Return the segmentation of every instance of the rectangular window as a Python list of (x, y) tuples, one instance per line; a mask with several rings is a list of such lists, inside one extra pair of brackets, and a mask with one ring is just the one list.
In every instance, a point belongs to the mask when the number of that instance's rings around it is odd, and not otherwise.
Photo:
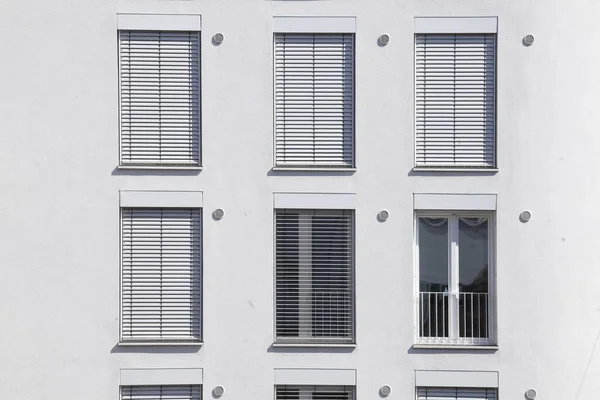
[(310, 34), (306, 33), (275, 33), (275, 129), (276, 133), (275, 162), (276, 167), (321, 167), (346, 168), (354, 166), (354, 34), (348, 33), (335, 34), (331, 33)]
[(121, 400), (201, 400), (201, 385), (149, 385), (147, 386), (121, 386)]
[(491, 168), (496, 167), (496, 34), (419, 34), (415, 35), (416, 68), (416, 167), (428, 167)]
[(418, 311), (417, 344), (490, 345), (494, 343), (492, 316), (495, 302), (493, 295), (491, 280), (493, 267), (492, 235), (492, 214), (478, 213), (442, 214), (418, 213), (416, 223), (418, 271)]
[(122, 166), (200, 166), (200, 33), (193, 31), (149, 31), (119, 30), (120, 115), (120, 161)]
[(354, 400), (354, 386), (300, 386), (278, 385), (276, 387), (276, 400)]
[(122, 306), (121, 337), (123, 342), (200, 342), (201, 335), (201, 209), (195, 208), (121, 208), (122, 266), (121, 276)]
[(497, 389), (493, 388), (459, 388), (437, 387), (419, 387), (417, 390), (417, 400), (497, 400)]
[(353, 228), (353, 210), (311, 210), (277, 209), (276, 214), (276, 343), (354, 343)]

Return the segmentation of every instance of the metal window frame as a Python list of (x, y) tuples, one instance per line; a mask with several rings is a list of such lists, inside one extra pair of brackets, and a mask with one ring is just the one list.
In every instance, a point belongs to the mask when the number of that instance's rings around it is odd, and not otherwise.
[(273, 269), (272, 273), (273, 285), (273, 323), (272, 330), (273, 338), (272, 342), (274, 347), (335, 347), (356, 347), (357, 340), (356, 333), (357, 320), (356, 319), (356, 223), (356, 209), (330, 209), (340, 211), (347, 211), (352, 213), (351, 236), (351, 266), (352, 316), (352, 339), (351, 343), (346, 342), (334, 343), (307, 343), (291, 338), (282, 342), (277, 336), (277, 269), (276, 267), (277, 259), (276, 255), (277, 251), (277, 222), (276, 218), (278, 210), (323, 211), (322, 209), (308, 209), (278, 208), (274, 207), (272, 217), (272, 229), (273, 246), (272, 253), (272, 263)]
[[(459, 210), (455, 211), (423, 210), (415, 210), (413, 220), (413, 247), (414, 251), (413, 280), (413, 339), (415, 345), (438, 345), (451, 347), (456, 346), (494, 346), (498, 343), (497, 330), (497, 294), (496, 239), (497, 228), (496, 223), (496, 211), (477, 211)], [(449, 285), (457, 286), (457, 279), (460, 268), (458, 259), (452, 250), (453, 246), (460, 248), (458, 241), (458, 218), (465, 217), (483, 217), (488, 218), (488, 292), (489, 296), (488, 311), (489, 315), (488, 322), (489, 335), (487, 339), (479, 340), (469, 340), (469, 338), (452, 337), (452, 322), (449, 315), (449, 338), (437, 338), (433, 341), (427, 340), (419, 336), (419, 316), (420, 272), (419, 247), (419, 226), (418, 221), (419, 217), (438, 218), (448, 218), (448, 263)], [(454, 287), (451, 292), (455, 292)]]
[(186, 32), (195, 32), (198, 36), (198, 86), (198, 108), (199, 112), (198, 135), (198, 155), (199, 159), (197, 164), (165, 163), (123, 163), (122, 150), (122, 86), (121, 76), (122, 72), (121, 57), (121, 31), (128, 31), (165, 32), (173, 32), (173, 30), (157, 29), (153, 30), (143, 29), (124, 29), (118, 28), (116, 32), (117, 36), (117, 87), (118, 121), (118, 156), (117, 165), (119, 169), (162, 169), (177, 170), (181, 169), (186, 170), (203, 169), (203, 157), (202, 153), (203, 145), (203, 96), (202, 92), (203, 88), (202, 79), (203, 62), (202, 51), (202, 33), (201, 29), (196, 30), (184, 29), (179, 31)]
[(356, 122), (357, 118), (356, 113), (356, 78), (357, 74), (356, 69), (356, 32), (312, 32), (312, 34), (346, 34), (352, 36), (353, 54), (352, 53), (353, 73), (353, 80), (352, 78), (353, 90), (352, 97), (353, 101), (352, 116), (353, 116), (352, 125), (352, 165), (342, 167), (318, 165), (310, 166), (278, 165), (277, 160), (277, 128), (276, 115), (277, 111), (276, 102), (276, 38), (277, 34), (301, 34), (297, 32), (273, 31), (272, 38), (271, 54), (272, 58), (271, 62), (272, 68), (272, 116), (273, 130), (272, 161), (274, 170), (317, 171), (335, 171), (342, 172), (355, 171), (357, 167), (357, 162), (356, 157), (357, 153), (356, 148)]
[[(119, 279), (119, 297), (118, 308), (119, 321), (118, 346), (198, 346), (203, 345), (204, 329), (204, 250), (203, 246), (204, 240), (204, 206), (184, 207), (173, 207), (156, 205), (156, 206), (135, 207), (129, 206), (119, 206), (118, 213), (118, 229)], [(178, 341), (160, 340), (132, 341), (123, 339), (123, 209), (134, 209), (136, 208), (140, 209), (147, 208), (176, 208), (199, 209), (200, 215), (200, 281), (199, 285), (200, 293), (199, 299), (200, 319), (199, 317), (200, 327), (199, 331), (200, 339), (197, 341)]]
[[(429, 34), (425, 32), (414, 32), (413, 35), (413, 125), (413, 169), (417, 170), (434, 171), (450, 171), (457, 170), (467, 172), (485, 172), (496, 171), (499, 169), (498, 156), (498, 61), (499, 57), (498, 52), (498, 33), (496, 28), (496, 32), (484, 32), (480, 34), (494, 35), (494, 105), (494, 161), (493, 165), (485, 167), (445, 166), (433, 166), (419, 165), (417, 162), (417, 53), (416, 49), (417, 43), (417, 36), (422, 35)], [(466, 33), (431, 33), (431, 35), (457, 35)], [(474, 31), (466, 34), (476, 34)]]

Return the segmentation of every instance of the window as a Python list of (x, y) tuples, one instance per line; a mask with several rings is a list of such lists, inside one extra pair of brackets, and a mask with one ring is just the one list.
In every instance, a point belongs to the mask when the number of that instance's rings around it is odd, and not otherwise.
[(496, 139), (495, 96), (496, 34), (419, 34), (415, 38), (416, 68), (416, 167), (427, 167), (492, 168), (496, 166)]
[(492, 215), (488, 213), (418, 213), (416, 218), (418, 284), (417, 299), (418, 311), (417, 344), (490, 345), (494, 343), (493, 314), (495, 301), (492, 289), (493, 255), (492, 244), (493, 230)]
[(277, 209), (276, 217), (276, 343), (354, 343), (353, 229), (353, 211), (345, 210), (311, 210)]
[(120, 159), (122, 166), (200, 166), (200, 33), (193, 31), (151, 31), (119, 30), (120, 100)]
[(417, 400), (497, 400), (497, 389), (491, 388), (459, 388), (437, 387), (419, 387), (417, 390)]
[(146, 386), (121, 386), (121, 400), (201, 400), (201, 385), (175, 385), (171, 386), (163, 385), (150, 385)]
[(354, 386), (299, 386), (277, 385), (276, 388), (276, 400), (354, 400)]
[(201, 213), (199, 208), (121, 208), (122, 248), (122, 299), (121, 338), (123, 342), (199, 342), (201, 337)]
[(317, 167), (346, 168), (354, 166), (354, 33), (322, 33), (318, 34), (300, 33), (275, 33), (275, 130), (276, 134), (275, 159), (275, 167), (301, 167), (310, 168)]

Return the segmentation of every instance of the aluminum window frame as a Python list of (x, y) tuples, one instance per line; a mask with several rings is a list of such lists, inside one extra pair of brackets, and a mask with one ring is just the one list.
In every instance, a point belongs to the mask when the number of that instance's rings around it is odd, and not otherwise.
[[(272, 263), (273, 267), (273, 327), (273, 331), (272, 347), (306, 347), (310, 348), (323, 347), (327, 348), (344, 347), (354, 348), (357, 344), (357, 336), (356, 332), (357, 322), (356, 297), (356, 210), (347, 208), (332, 208), (328, 209), (312, 208), (280, 208), (274, 207), (272, 217), (273, 259)], [(352, 335), (351, 342), (329, 343), (305, 343), (295, 339), (282, 341), (278, 340), (277, 331), (277, 269), (276, 265), (277, 261), (277, 221), (276, 219), (278, 210), (299, 210), (309, 211), (326, 210), (338, 210), (352, 212), (351, 236), (351, 244), (352, 248), (351, 255), (351, 291), (352, 311), (351, 315), (352, 319), (352, 326), (351, 331)]]
[[(484, 211), (454, 210), (450, 211), (430, 210), (415, 210), (413, 220), (413, 247), (414, 251), (413, 302), (413, 339), (414, 345), (423, 346), (432, 346), (455, 347), (465, 346), (469, 347), (478, 346), (494, 346), (498, 344), (497, 327), (497, 276), (496, 253), (497, 242), (496, 237), (497, 228), (496, 223), (496, 211)], [(458, 218), (472, 218), (488, 218), (488, 293), (489, 297), (488, 302), (488, 324), (489, 336), (482, 340), (470, 338), (460, 338), (460, 334), (453, 338), (450, 326), (448, 338), (433, 337), (429, 338), (419, 336), (420, 316), (419, 311), (420, 297), (419, 225), (418, 220), (423, 217), (430, 218), (448, 218), (448, 269), (449, 287), (458, 283), (452, 275), (458, 276), (460, 269), (458, 258), (454, 263), (452, 256), (453, 237), (456, 239), (456, 244), (460, 250), (458, 239)], [(449, 290), (449, 293), (455, 294), (454, 292)], [(455, 234), (451, 233), (454, 228)]]

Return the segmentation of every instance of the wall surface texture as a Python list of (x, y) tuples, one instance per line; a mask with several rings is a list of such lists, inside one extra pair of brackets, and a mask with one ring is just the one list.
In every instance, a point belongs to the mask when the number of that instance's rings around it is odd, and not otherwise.
[[(404, 0), (317, 0), (313, 1), (267, 0), (33, 0), (0, 2), (0, 77), (2, 121), (0, 128), (0, 238), (0, 355), (0, 399), (117, 400), (120, 370), (124, 368), (204, 368), (204, 398), (217, 385), (225, 386), (224, 400), (273, 398), (274, 368), (308, 368), (357, 369), (357, 399), (376, 399), (383, 383), (392, 386), (391, 400), (415, 398), (415, 370), (468, 370), (499, 371), (500, 399), (521, 399), (530, 386), (538, 390), (538, 399), (594, 399), (600, 391), (600, 253), (598, 249), (600, 178), (597, 165), (600, 136), (597, 131), (600, 58), (598, 19), (600, 2), (593, 0)], [(117, 13), (202, 14), (202, 171), (118, 171), (118, 123)], [(203, 347), (119, 347), (119, 190), (195, 190), (204, 192)], [(498, 351), (413, 349), (413, 193), (497, 193), (497, 237)], [(414, 172), (414, 18), (423, 16), (498, 16), (497, 107), (498, 173)], [(356, 192), (356, 349), (273, 349), (273, 192)], [(273, 171), (273, 16), (356, 16), (356, 173)], [(528, 224), (519, 223), (519, 213), (528, 208), (534, 215)], [(225, 209), (225, 217), (219, 222), (209, 216), (216, 207)], [(522, 38), (531, 32), (537, 38), (532, 47), (523, 47)], [(225, 35), (223, 45), (213, 46), (210, 38), (219, 31)], [(391, 213), (388, 221), (380, 224), (375, 215), (383, 208)], [(385, 48), (376, 43), (382, 32), (392, 39)]]

